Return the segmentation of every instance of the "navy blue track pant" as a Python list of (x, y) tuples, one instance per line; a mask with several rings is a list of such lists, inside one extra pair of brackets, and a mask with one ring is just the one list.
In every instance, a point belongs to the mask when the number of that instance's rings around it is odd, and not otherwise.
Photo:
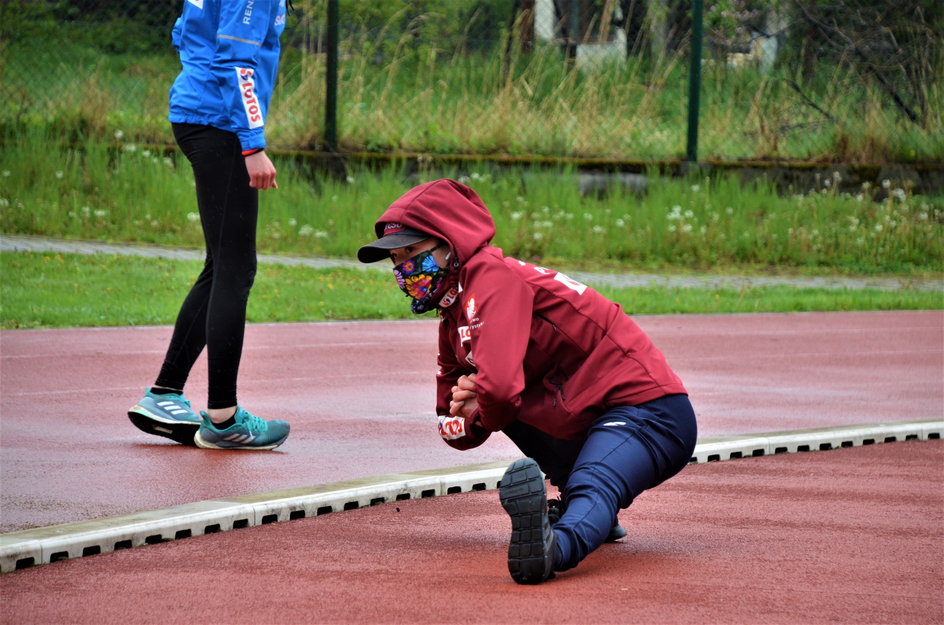
[(595, 420), (584, 442), (564, 441), (551, 438), (527, 426), (517, 425), (505, 431), (525, 454), (535, 459), (553, 483), (560, 488), (566, 509), (559, 521), (553, 525), (557, 543), (555, 570), (562, 571), (573, 567), (604, 542), (612, 527), (616, 524), (618, 511), (629, 506), (639, 494), (660, 484), (680, 471), (691, 459), (697, 439), (697, 426), (694, 411), (686, 395), (670, 395), (641, 405), (614, 407)]

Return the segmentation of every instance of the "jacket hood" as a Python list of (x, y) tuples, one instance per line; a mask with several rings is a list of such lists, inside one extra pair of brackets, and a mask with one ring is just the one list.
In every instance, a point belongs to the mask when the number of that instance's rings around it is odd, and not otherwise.
[(450, 179), (441, 179), (414, 187), (392, 203), (375, 223), (375, 231), (378, 237), (383, 236), (386, 223), (395, 223), (431, 234), (447, 241), (454, 254), (453, 267), (459, 268), (477, 251), (489, 243), (495, 233), (495, 226), (492, 216), (479, 196), (469, 187)]

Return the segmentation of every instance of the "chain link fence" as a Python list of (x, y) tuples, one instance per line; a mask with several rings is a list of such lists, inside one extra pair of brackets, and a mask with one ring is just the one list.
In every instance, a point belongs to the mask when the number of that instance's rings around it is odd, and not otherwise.
[[(673, 0), (390, 0), (381, 2), (338, 0), (337, 115), (337, 151), (350, 154), (394, 153), (649, 162), (684, 158), (688, 120), (692, 2)], [(944, 158), (944, 69), (944, 3), (929, 0), (704, 0), (704, 36), (700, 63), (699, 156), (705, 160), (771, 159), (862, 162), (941, 162)], [(0, 4), (0, 69), (5, 97), (0, 105), (0, 125), (6, 133), (39, 127), (75, 141), (95, 137), (172, 144), (166, 117), (168, 89), (179, 68), (169, 35), (182, 1), (14, 0)], [(278, 150), (325, 150), (329, 0), (293, 0), (283, 41), (282, 67), (267, 125), (269, 144)]]

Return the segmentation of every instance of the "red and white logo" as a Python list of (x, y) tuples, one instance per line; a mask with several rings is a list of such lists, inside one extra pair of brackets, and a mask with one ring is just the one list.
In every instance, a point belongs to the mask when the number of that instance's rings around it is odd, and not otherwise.
[(475, 318), (477, 314), (476, 301), (474, 296), (471, 296), (467, 301), (465, 311), (466, 317), (471, 323)]
[(464, 437), (466, 433), (465, 428), (465, 421), (464, 417), (439, 415), (439, 431), (442, 438), (446, 440), (454, 440)]
[(189, 3), (193, 5), (202, 10), (204, 4), (204, 0), (188, 0)]
[(460, 340), (460, 344), (469, 341), (471, 338), (471, 334), (469, 326), (461, 326), (458, 328), (458, 332)]
[(245, 68), (235, 67), (242, 102), (246, 113), (249, 128), (255, 128), (262, 127), (264, 123), (261, 107), (255, 92), (254, 71), (250, 68)]

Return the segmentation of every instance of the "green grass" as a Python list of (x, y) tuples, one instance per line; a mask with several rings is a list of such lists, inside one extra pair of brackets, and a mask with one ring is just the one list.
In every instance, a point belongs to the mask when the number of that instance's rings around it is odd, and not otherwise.
[[(161, 325), (172, 324), (185, 293), (201, 268), (198, 261), (157, 260), (115, 255), (75, 255), (48, 253), (6, 253), (0, 254), (0, 272), (3, 276), (0, 321), (1, 329)], [(248, 322), (300, 322), (361, 319), (416, 319), (389, 273), (365, 269), (322, 269), (261, 264), (248, 308)], [(628, 314), (722, 313), (924, 309), (944, 308), (943, 294), (917, 291), (835, 290), (769, 287), (719, 290), (679, 288), (601, 288), (601, 293), (622, 304)]]
[[(844, 273), (853, 274), (937, 275), (944, 271), (944, 195), (921, 196), (892, 183), (846, 187), (839, 177), (819, 181), (813, 188), (782, 191), (764, 181), (742, 182), (732, 175), (664, 179), (652, 172), (645, 194), (617, 188), (604, 197), (581, 196), (573, 169), (501, 169), (480, 164), (452, 170), (428, 169), (412, 175), (395, 165), (378, 170), (352, 169), (345, 180), (306, 172), (289, 160), (276, 157), (280, 188), (262, 193), (258, 241), (261, 252), (349, 258), (371, 236), (373, 223), (387, 205), (415, 184), (440, 177), (454, 177), (470, 185), (480, 194), (494, 215), (498, 233), (494, 242), (511, 256), (557, 266), (671, 271)], [(202, 248), (191, 169), (180, 153), (161, 154), (126, 143), (117, 148), (91, 140), (80, 149), (64, 147), (41, 131), (12, 135), (0, 153), (0, 231), (7, 233)]]
[[(686, 149), (688, 62), (683, 54), (651, 59), (640, 57), (586, 71), (571, 66), (554, 47), (537, 46), (533, 53), (502, 59), (503, 43), (496, 41), (489, 51), (465, 52), (460, 41), (439, 41), (416, 48), (406, 31), (394, 46), (373, 31), (351, 32), (343, 43), (339, 74), (339, 143), (347, 151), (534, 155), (588, 158), (677, 159)], [(941, 161), (944, 157), (944, 110), (933, 105), (919, 124), (907, 120), (875, 81), (846, 67), (820, 66), (813, 80), (805, 81), (790, 62), (766, 75), (753, 68), (731, 72), (722, 61), (706, 65), (702, 83), (699, 154), (702, 159), (793, 159), (834, 162)], [(44, 127), (65, 138), (111, 140), (118, 132), (130, 141), (172, 144), (166, 121), (166, 93), (180, 67), (173, 52), (102, 54), (88, 38), (58, 36), (56, 47), (46, 45), (48, 37), (19, 37), (0, 50), (0, 64), (8, 97), (0, 105), (0, 128)], [(270, 145), (277, 149), (318, 149), (324, 147), (325, 58), (288, 46), (266, 126)], [(932, 64), (935, 75), (921, 87), (928, 102), (944, 101), (944, 64)], [(802, 97), (790, 84), (803, 83)]]

